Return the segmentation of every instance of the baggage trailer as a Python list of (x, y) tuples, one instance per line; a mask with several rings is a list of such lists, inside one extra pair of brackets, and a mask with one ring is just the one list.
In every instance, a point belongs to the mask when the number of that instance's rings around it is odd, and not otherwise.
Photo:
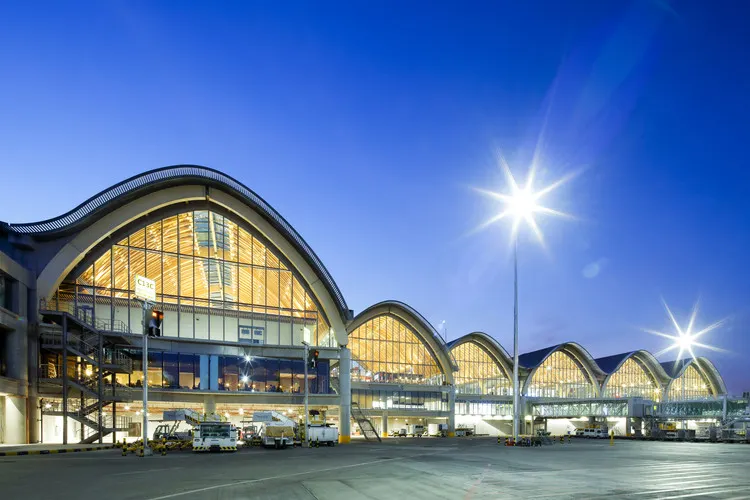
[(287, 425), (276, 423), (267, 423), (261, 434), (262, 443), (264, 447), (272, 447), (278, 449), (283, 449), (294, 444), (294, 428)]

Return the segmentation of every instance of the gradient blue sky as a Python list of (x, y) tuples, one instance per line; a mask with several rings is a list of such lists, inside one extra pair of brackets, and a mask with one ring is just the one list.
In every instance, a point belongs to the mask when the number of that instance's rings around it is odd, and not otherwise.
[(539, 175), (546, 182), (583, 167), (584, 173), (549, 197), (549, 204), (578, 215), (578, 221), (543, 219), (544, 249), (527, 233), (520, 238), (520, 324), (522, 352), (569, 340), (581, 342), (596, 357), (642, 348), (658, 352), (667, 342), (640, 329), (669, 327), (661, 296), (684, 318), (700, 296), (699, 325), (730, 317), (725, 326), (705, 339), (732, 352), (711, 354), (734, 392), (750, 389), (747, 369), (750, 283), (747, 261), (750, 242), (750, 175), (747, 158), (750, 106), (750, 32), (745, 28), (750, 6), (740, 2), (642, 0), (630, 2), (574, 2), (208, 2), (102, 1), (82, 2), (3, 2), (0, 6), (0, 160), (0, 220), (25, 223), (61, 214), (105, 187), (144, 170), (179, 163), (203, 164), (227, 172), (263, 196), (297, 228), (327, 265), (355, 313), (377, 301), (394, 298), (411, 304), (436, 325), (446, 320), (449, 340), (474, 330), (486, 331), (512, 350), (512, 263), (506, 223), (472, 235), (471, 230), (501, 207), (471, 190), (472, 186), (504, 190), (496, 152), (502, 151), (522, 178), (536, 149), (540, 152)]

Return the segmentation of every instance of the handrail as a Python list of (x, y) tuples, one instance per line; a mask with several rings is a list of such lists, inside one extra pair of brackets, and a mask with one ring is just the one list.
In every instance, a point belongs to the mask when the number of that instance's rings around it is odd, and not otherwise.
[(321, 276), (332, 293), (343, 317), (349, 315), (349, 309), (340, 290), (318, 256), (293, 227), (272, 207), (262, 198), (239, 181), (217, 170), (197, 165), (175, 165), (156, 169), (133, 176), (93, 196), (75, 208), (60, 216), (42, 221), (30, 223), (7, 223), (9, 230), (23, 234), (36, 234), (53, 233), (67, 229), (104, 207), (109, 203), (120, 197), (155, 184), (178, 180), (183, 181), (190, 178), (211, 181), (225, 186), (238, 193), (274, 222), (286, 235), (292, 239), (320, 272)]

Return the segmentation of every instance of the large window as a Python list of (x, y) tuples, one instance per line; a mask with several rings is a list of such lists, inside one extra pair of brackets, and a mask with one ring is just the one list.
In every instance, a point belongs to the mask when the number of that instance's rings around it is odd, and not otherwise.
[(12, 287), (13, 283), (11, 279), (2, 273), (0, 271), (0, 307), (13, 311), (12, 296)]
[(616, 398), (641, 397), (657, 401), (661, 400), (661, 388), (648, 373), (645, 367), (638, 361), (631, 357), (624, 362), (617, 371), (610, 376), (603, 397)]
[(565, 398), (592, 398), (596, 396), (595, 388), (588, 376), (575, 360), (565, 352), (555, 351), (536, 370), (528, 387), (527, 396), (534, 397)]
[[(215, 390), (232, 392), (264, 392), (304, 394), (304, 362), (300, 359), (286, 359), (255, 357), (221, 356), (212, 356), (181, 353), (173, 353), (149, 352), (148, 380), (149, 387), (167, 389), (194, 390), (200, 389), (200, 369), (202, 363), (206, 372), (210, 373), (209, 364), (216, 363), (218, 368), (215, 383)], [(308, 370), (309, 392), (313, 394), (328, 394), (332, 392), (330, 386), (330, 364), (328, 360), (319, 360), (316, 368)], [(133, 362), (133, 373), (117, 374), (116, 379), (118, 384), (134, 387), (142, 387), (143, 374), (141, 362), (141, 351), (135, 349), (127, 351)], [(211, 390), (212, 385), (210, 379), (206, 384), (206, 390)]]
[(313, 345), (334, 346), (333, 336), (311, 293), (297, 274), (257, 235), (253, 234), (230, 219), (212, 211), (192, 211), (159, 220), (120, 239), (78, 275), (66, 278), (52, 300), (52, 305), (65, 310), (76, 310), (77, 314), (105, 330), (139, 332), (141, 327), (142, 309), (133, 298), (135, 275), (142, 275), (155, 281), (158, 307), (164, 310), (163, 336), (231, 341), (252, 344), (299, 345), (307, 338)]
[(508, 416), (512, 416), (512, 404), (508, 403), (502, 403), (487, 401), (472, 401), (468, 402), (456, 402), (455, 406), (456, 410), (455, 411), (456, 415), (466, 415), (487, 417)]
[[(429, 411), (448, 411), (448, 394), (440, 392), (410, 391), (392, 391), (352, 389), (352, 402), (358, 404), (361, 409), (383, 410)], [(399, 414), (399, 411), (394, 411), (393, 414)]]
[(454, 374), (454, 378), (457, 392), (467, 394), (512, 395), (512, 383), (506, 374), (483, 348), (473, 342), (465, 342), (454, 348), (452, 352), (460, 370)]
[(714, 396), (710, 385), (702, 373), (692, 363), (684, 370), (683, 374), (672, 382), (668, 394), (669, 401), (687, 400), (702, 399), (709, 398)]
[(352, 355), (352, 380), (380, 383), (407, 383), (437, 385), (443, 384), (444, 377), (433, 355), (413, 330), (400, 321), (390, 316), (382, 315), (367, 321), (350, 334), (350, 347)]

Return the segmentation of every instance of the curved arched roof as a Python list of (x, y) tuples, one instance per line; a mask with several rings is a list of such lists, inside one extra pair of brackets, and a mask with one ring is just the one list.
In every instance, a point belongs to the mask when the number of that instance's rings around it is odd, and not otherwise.
[(572, 342), (567, 342), (519, 355), (519, 366), (524, 368), (530, 372), (524, 384), (523, 394), (525, 394), (529, 383), (531, 382), (537, 369), (543, 364), (546, 359), (554, 353), (560, 351), (565, 353), (577, 361), (583, 369), (598, 393), (601, 387), (600, 384), (602, 380), (606, 375), (601, 369), (587, 350), (579, 344)]
[[(669, 385), (680, 377), (690, 365), (695, 364), (701, 373), (706, 376), (709, 382), (713, 387), (714, 394), (718, 395), (722, 395), (727, 393), (726, 385), (723, 379), (713, 363), (705, 357), (698, 357), (694, 358), (690, 358), (677, 361), (664, 362), (660, 364), (671, 379)], [(667, 390), (670, 390), (668, 385)]]
[(367, 308), (358, 314), (346, 328), (349, 335), (366, 322), (379, 316), (386, 315), (391, 316), (410, 326), (429, 350), (438, 363), (445, 376), (448, 383), (453, 384), (453, 372), (457, 371), (458, 367), (447, 346), (431, 323), (412, 307), (402, 302), (394, 300), (387, 300), (375, 304)]
[(160, 168), (136, 175), (100, 192), (65, 214), (43, 221), (31, 223), (12, 223), (5, 225), (9, 230), (21, 234), (25, 234), (41, 239), (51, 239), (74, 233), (82, 227), (92, 224), (110, 212), (140, 197), (166, 188), (183, 185), (200, 185), (216, 188), (238, 198), (256, 212), (289, 241), (316, 273), (335, 302), (341, 316), (345, 320), (351, 319), (351, 313), (340, 290), (318, 256), (293, 227), (272, 207), (262, 198), (239, 181), (217, 170), (197, 165), (177, 165)]
[(656, 382), (662, 383), (666, 383), (670, 378), (660, 362), (656, 358), (653, 354), (645, 350), (638, 350), (609, 356), (595, 359), (596, 363), (603, 372), (609, 377), (614, 373), (630, 358), (635, 358), (646, 366), (650, 371)]
[(573, 355), (576, 359), (590, 371), (595, 381), (597, 377), (602, 377), (607, 374), (599, 367), (594, 359), (586, 349), (578, 343), (572, 342), (567, 342), (519, 355), (519, 365), (528, 370), (533, 370), (537, 368), (553, 353), (557, 351), (563, 351)]
[(662, 387), (671, 380), (657, 359), (649, 352), (645, 350), (638, 350), (595, 359), (595, 362), (604, 373), (606, 373), (606, 377), (602, 385), (602, 392), (604, 393), (612, 376), (617, 372), (628, 359), (634, 359), (644, 366), (654, 382), (656, 383), (656, 387)]
[(463, 336), (447, 343), (447, 347), (451, 352), (457, 347), (468, 342), (472, 342), (478, 345), (486, 351), (501, 368), (507, 373), (512, 373), (512, 359), (499, 342), (489, 335), (483, 332), (476, 331)]

